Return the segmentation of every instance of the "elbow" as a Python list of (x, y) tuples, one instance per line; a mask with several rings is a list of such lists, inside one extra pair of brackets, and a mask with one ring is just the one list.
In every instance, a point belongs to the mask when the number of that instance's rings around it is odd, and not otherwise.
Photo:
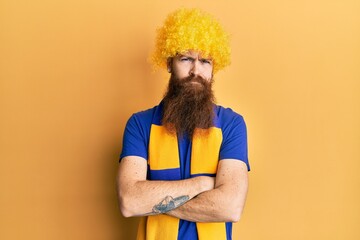
[(233, 209), (229, 211), (225, 220), (227, 222), (231, 222), (235, 223), (239, 221), (240, 221), (241, 216), (242, 212), (241, 209), (237, 209), (235, 210)]
[(235, 211), (230, 215), (229, 222), (235, 223), (239, 221), (240, 221), (241, 215), (241, 211)]
[(132, 217), (134, 217), (136, 215), (131, 206), (128, 205), (130, 204), (125, 204), (125, 201), (121, 200), (120, 201), (120, 211), (123, 217), (127, 218)]
[(239, 221), (241, 217), (241, 212), (236, 209), (232, 208), (220, 208), (213, 212), (213, 215), (215, 222), (230, 222), (235, 223)]
[(231, 208), (227, 208), (227, 213), (226, 222), (231, 222), (235, 223), (240, 221), (242, 214), (243, 210), (243, 206), (239, 206), (239, 205), (237, 206), (232, 206)]
[(119, 184), (118, 183), (117, 192), (117, 196), (119, 209), (123, 217), (127, 218), (131, 217), (136, 216), (135, 208), (136, 202), (134, 198), (130, 193), (127, 188), (122, 186)]
[(131, 203), (132, 201), (126, 197), (121, 194), (119, 194), (118, 199), (119, 199), (119, 203), (120, 211), (123, 217), (127, 218), (130, 217), (134, 217), (136, 214), (134, 210), (134, 208)]
[(132, 217), (134, 216), (131, 211), (123, 206), (120, 206), (120, 210), (123, 217), (127, 218)]
[(132, 189), (136, 188), (135, 184), (132, 184), (128, 186), (121, 186), (120, 184), (117, 190), (118, 199), (120, 211), (123, 217), (127, 218), (140, 216), (143, 214), (141, 211), (143, 208), (144, 203), (139, 195), (137, 191), (133, 191)]

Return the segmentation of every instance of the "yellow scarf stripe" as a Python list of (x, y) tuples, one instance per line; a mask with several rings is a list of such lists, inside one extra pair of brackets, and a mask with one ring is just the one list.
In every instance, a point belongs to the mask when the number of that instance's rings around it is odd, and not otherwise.
[(222, 222), (218, 222), (220, 223), (196, 223), (198, 232), (198, 238), (201, 240), (225, 240), (227, 239), (226, 234), (226, 224)]
[(206, 130), (202, 129), (196, 129), (192, 142), (191, 163), (191, 175), (198, 174), (216, 174), (219, 157), (219, 153), (222, 140), (222, 133), (220, 128), (212, 127)]
[(148, 162), (151, 170), (164, 170), (172, 168), (180, 168), (179, 153), (177, 140), (176, 136), (168, 134), (165, 127), (153, 124), (151, 127), (149, 146), (149, 155)]

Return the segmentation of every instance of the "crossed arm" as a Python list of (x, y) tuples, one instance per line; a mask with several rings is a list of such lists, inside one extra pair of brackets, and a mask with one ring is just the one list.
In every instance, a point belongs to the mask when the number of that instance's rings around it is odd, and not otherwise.
[(165, 214), (190, 221), (199, 222), (235, 222), (239, 220), (244, 206), (247, 192), (248, 182), (247, 169), (246, 164), (241, 161), (232, 159), (226, 159), (219, 162), (216, 178), (201, 176), (184, 180), (172, 181), (154, 181), (146, 180), (147, 168), (147, 161), (141, 157), (131, 156), (123, 158), (119, 166), (117, 181), (118, 185), (118, 195), (122, 214), (126, 217)]

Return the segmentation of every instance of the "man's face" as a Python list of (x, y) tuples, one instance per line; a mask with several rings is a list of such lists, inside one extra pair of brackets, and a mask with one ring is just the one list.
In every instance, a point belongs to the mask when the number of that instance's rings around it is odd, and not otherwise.
[[(206, 80), (206, 81), (210, 82), (212, 78), (213, 68), (213, 61), (209, 58), (203, 58), (199, 52), (191, 50), (183, 54), (179, 54), (172, 58), (168, 62), (168, 67), (171, 72), (176, 78), (180, 79), (184, 79), (190, 76), (200, 77)], [(192, 84), (198, 84), (200, 83), (194, 82)]]
[(214, 98), (212, 90), (212, 71), (213, 67), (211, 59), (202, 58), (197, 52), (191, 51), (184, 54), (180, 54), (169, 60), (168, 66), (171, 71), (171, 75), (167, 91), (163, 100), (164, 106), (162, 123), (170, 133), (186, 134), (192, 136), (196, 128), (206, 129), (213, 126), (213, 118)]

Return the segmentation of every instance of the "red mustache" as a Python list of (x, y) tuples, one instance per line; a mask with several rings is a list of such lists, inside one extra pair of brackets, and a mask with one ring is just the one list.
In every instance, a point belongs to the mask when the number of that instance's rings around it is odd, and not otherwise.
[(209, 82), (200, 76), (195, 76), (191, 75), (187, 77), (182, 79), (181, 82), (186, 83), (193, 82), (197, 82), (203, 85), (209, 84), (207, 83)]

